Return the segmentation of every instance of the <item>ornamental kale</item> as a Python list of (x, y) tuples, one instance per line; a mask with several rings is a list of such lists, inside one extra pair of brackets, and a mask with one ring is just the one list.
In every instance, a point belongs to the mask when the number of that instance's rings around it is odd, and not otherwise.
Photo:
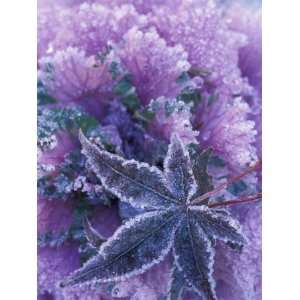
[[(38, 202), (38, 300), (96, 300), (111, 299), (151, 300), (182, 299), (261, 300), (261, 206), (257, 199), (261, 197), (261, 174), (257, 162), (261, 156), (261, 17), (260, 1), (238, 0), (38, 0), (38, 86), (37, 90)], [(126, 249), (130, 245), (137, 245), (106, 268), (101, 267)], [(61, 289), (60, 281), (69, 286)], [(244, 239), (238, 227), (239, 222), (243, 231)], [(83, 133), (78, 140), (80, 128)]]

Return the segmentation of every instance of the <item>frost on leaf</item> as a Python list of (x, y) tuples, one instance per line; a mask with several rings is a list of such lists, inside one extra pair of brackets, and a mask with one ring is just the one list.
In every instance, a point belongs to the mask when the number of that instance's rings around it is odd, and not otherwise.
[(185, 280), (182, 272), (178, 270), (178, 269), (175, 264), (172, 270), (171, 279), (169, 285), (168, 291), (167, 300), (181, 300), (183, 299), (183, 295), (185, 284)]
[(109, 240), (102, 245), (97, 255), (89, 261), (80, 269), (74, 273), (61, 284), (63, 286), (68, 286), (93, 280), (100, 282), (108, 282), (118, 280), (124, 280), (132, 276), (140, 274), (144, 272), (154, 265), (162, 261), (169, 251), (173, 242), (174, 231), (178, 222), (178, 215), (172, 211), (164, 211), (162, 212), (150, 212), (140, 215), (135, 218), (130, 220), (120, 227)]
[(239, 248), (243, 246), (246, 242), (241, 232), (239, 224), (233, 219), (231, 217), (227, 211), (223, 210), (222, 211), (218, 210), (213, 210), (203, 206), (198, 207), (193, 207), (191, 211), (192, 215), (201, 227), (206, 234), (210, 237), (214, 239), (218, 239), (236, 246)]
[(188, 151), (185, 148), (181, 140), (174, 134), (171, 138), (171, 143), (169, 146), (167, 155), (164, 164), (165, 175), (167, 180), (168, 187), (178, 199), (182, 202), (187, 201), (194, 193), (196, 189), (196, 185), (194, 177), (192, 170), (192, 167)]
[(83, 224), (86, 237), (86, 238), (91, 246), (94, 248), (98, 248), (106, 239), (97, 232), (92, 226), (87, 218), (86, 217)]
[[(164, 162), (164, 173), (154, 167), (132, 160), (126, 160), (119, 156), (108, 152), (92, 143), (80, 132), (80, 140), (88, 163), (107, 189), (123, 200), (138, 207), (136, 217), (130, 219), (115, 232), (113, 236), (101, 244), (98, 254), (88, 261), (83, 267), (76, 271), (63, 282), (61, 286), (68, 286), (96, 281), (101, 282), (121, 281), (143, 273), (156, 264), (162, 261), (172, 247), (175, 258), (175, 265), (167, 296), (169, 300), (181, 299), (185, 288), (192, 288), (205, 300), (216, 300), (214, 279), (212, 278), (214, 249), (211, 242), (218, 238), (231, 246), (240, 247), (245, 241), (239, 229), (238, 223), (232, 219), (226, 210), (213, 209), (208, 206), (209, 202), (201, 202), (202, 206), (195, 206), (195, 202), (190, 201), (195, 194), (201, 195), (213, 189), (206, 169), (210, 152), (203, 152), (191, 160), (189, 152), (177, 135), (172, 136), (167, 155)], [(99, 237), (92, 232), (92, 238)]]
[(145, 207), (149, 208), (162, 207), (168, 207), (177, 202), (164, 184), (165, 181), (162, 173), (157, 167), (151, 167), (145, 163), (140, 163), (134, 160), (126, 160), (119, 156), (108, 152), (99, 148), (93, 144), (80, 133), (80, 139), (83, 149), (83, 153), (85, 154), (92, 169), (107, 189), (119, 197), (123, 201), (129, 202), (131, 204), (136, 207)]
[(214, 290), (214, 282), (212, 276), (212, 272), (213, 256), (214, 252), (209, 241), (204, 232), (198, 224), (191, 219), (187, 218), (182, 221), (182, 222), (175, 234), (174, 249), (175, 261), (177, 266), (184, 274), (187, 281), (204, 300), (217, 300)]

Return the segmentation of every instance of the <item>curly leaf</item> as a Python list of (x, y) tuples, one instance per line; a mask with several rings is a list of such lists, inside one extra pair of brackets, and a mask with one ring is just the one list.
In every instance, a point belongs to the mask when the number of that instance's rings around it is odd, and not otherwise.
[(154, 208), (161, 207), (169, 207), (177, 201), (166, 187), (165, 183), (165, 179), (162, 172), (157, 168), (144, 163), (140, 163), (134, 160), (126, 160), (119, 156), (108, 152), (100, 148), (93, 144), (80, 132), (79, 137), (83, 148), (83, 152), (86, 157), (92, 169), (101, 181), (105, 188), (117, 196), (122, 200), (128, 202), (136, 207)]
[(116, 231), (112, 237), (107, 240), (101, 247), (98, 254), (84, 265), (83, 267), (74, 273), (61, 284), (62, 287), (69, 286), (93, 280), (100, 282), (109, 282), (117, 280), (124, 280), (133, 276), (143, 273), (154, 265), (162, 261), (172, 246), (174, 233), (178, 219), (178, 214), (173, 211), (165, 211), (163, 212), (149, 212), (136, 217), (127, 222)]
[(214, 252), (209, 241), (201, 227), (191, 219), (187, 217), (182, 222), (175, 235), (174, 250), (175, 262), (179, 270), (182, 271), (186, 280), (204, 300), (217, 300), (214, 290), (214, 282), (212, 276), (213, 256)]
[(223, 210), (214, 210), (210, 209), (205, 206), (201, 206), (197, 207), (193, 206), (191, 209), (191, 213), (192, 215), (201, 227), (206, 234), (210, 237), (221, 240), (228, 243), (238, 246), (239, 249), (241, 247), (247, 242), (242, 234), (240, 226), (238, 222), (231, 217), (227, 211)]
[(171, 143), (169, 146), (167, 154), (164, 163), (165, 176), (167, 180), (168, 187), (177, 198), (182, 202), (186, 202), (195, 192), (197, 187), (196, 185), (194, 176), (192, 171), (192, 167), (188, 151), (185, 148), (181, 140), (177, 136), (176, 134), (173, 134), (171, 138)]

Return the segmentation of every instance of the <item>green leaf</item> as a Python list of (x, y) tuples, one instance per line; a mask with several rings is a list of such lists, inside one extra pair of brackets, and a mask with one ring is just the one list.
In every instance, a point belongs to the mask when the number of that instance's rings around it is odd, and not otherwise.
[(199, 151), (195, 149), (191, 149), (190, 154), (191, 154), (192, 162), (192, 167), (196, 182), (197, 182), (197, 191), (194, 196), (193, 198), (196, 198), (212, 190), (213, 189), (212, 180), (207, 171), (208, 164), (212, 151), (212, 149), (207, 149), (200, 153)]
[(130, 94), (122, 99), (122, 102), (126, 108), (130, 111), (135, 111), (141, 107), (140, 102), (138, 98), (135, 94)]
[(187, 87), (183, 89), (177, 98), (177, 99), (182, 101), (187, 104), (188, 104), (192, 103), (194, 108), (195, 107), (202, 101), (202, 97), (200, 92), (198, 89), (194, 89), (190, 87)]
[(113, 91), (115, 94), (119, 96), (123, 96), (129, 92), (133, 87), (131, 80), (131, 77), (128, 75), (126, 75), (114, 86)]

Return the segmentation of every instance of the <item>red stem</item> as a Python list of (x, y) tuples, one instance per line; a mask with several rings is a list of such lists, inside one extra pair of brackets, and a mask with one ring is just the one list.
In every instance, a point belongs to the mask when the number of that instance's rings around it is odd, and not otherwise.
[(237, 176), (235, 176), (231, 178), (225, 183), (221, 184), (211, 191), (206, 193), (192, 201), (192, 204), (196, 204), (200, 203), (210, 197), (214, 195), (228, 186), (233, 183), (239, 180), (250, 173), (260, 168), (261, 166), (261, 160), (260, 160), (256, 162), (256, 164)]
[(212, 208), (214, 207), (223, 206), (239, 204), (256, 201), (256, 200), (261, 199), (262, 195), (263, 194), (259, 193), (258, 194), (251, 196), (247, 196), (240, 198), (236, 200), (230, 200), (222, 202), (217, 202), (209, 204), (208, 203), (208, 207)]

